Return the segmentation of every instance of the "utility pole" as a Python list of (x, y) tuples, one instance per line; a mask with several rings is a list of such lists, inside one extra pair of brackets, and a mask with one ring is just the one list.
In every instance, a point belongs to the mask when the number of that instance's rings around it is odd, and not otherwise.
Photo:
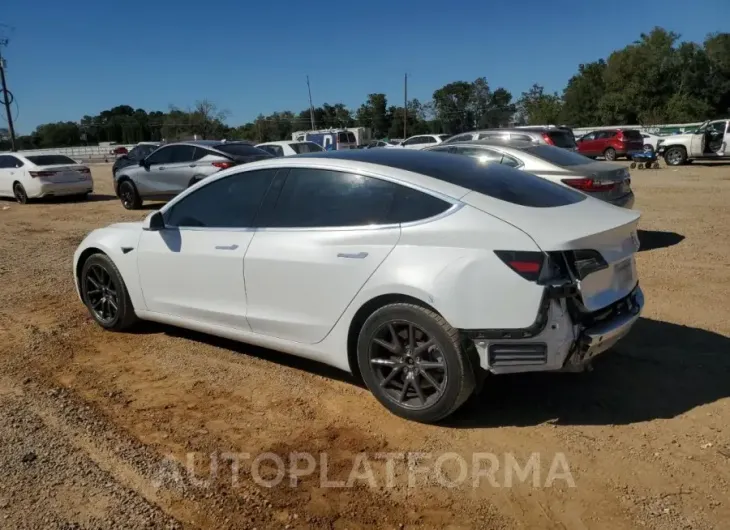
[(404, 124), (403, 128), (404, 132), (403, 135), (404, 141), (407, 137), (407, 115), (408, 117), (407, 106), (408, 101), (407, 96), (407, 72), (404, 76)]
[(7, 88), (5, 72), (6, 63), (2, 56), (2, 48), (8, 44), (8, 39), (0, 39), (0, 79), (1, 87), (8, 125), (11, 142), (11, 149), (13, 152), (17, 151), (15, 139), (16, 140), (14, 127), (10, 105), (13, 97), (11, 92)]
[(306, 77), (309, 97), (310, 109), (310, 114), (311, 128), (312, 130), (316, 130), (315, 125), (314, 114), (314, 110), (312, 102), (311, 89), (308, 74)]

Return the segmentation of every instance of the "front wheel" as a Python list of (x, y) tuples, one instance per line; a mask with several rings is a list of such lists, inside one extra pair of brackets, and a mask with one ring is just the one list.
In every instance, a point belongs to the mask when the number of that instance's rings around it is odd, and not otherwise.
[(615, 149), (611, 148), (607, 148), (603, 153), (605, 160), (610, 161), (615, 161), (617, 156)]
[(118, 195), (125, 209), (132, 210), (139, 209), (142, 205), (142, 201), (134, 184), (129, 180), (124, 180), (119, 184)]
[(103, 327), (110, 330), (120, 331), (128, 328), (136, 322), (137, 318), (122, 277), (112, 260), (104, 254), (95, 254), (87, 259), (82, 268), (80, 278), (80, 289), (83, 300), (94, 320)]
[(687, 160), (687, 155), (686, 151), (683, 147), (678, 146), (674, 147), (671, 147), (665, 152), (664, 157), (666, 164), (672, 166), (676, 166), (683, 165)]
[(433, 311), (414, 304), (396, 303), (378, 309), (366, 320), (359, 335), (357, 349), (358, 365), (364, 382), (379, 401), (394, 414), (411, 420), (428, 423), (436, 422), (451, 414), (463, 404), (475, 389), (475, 376), (474, 369), (460, 343), (458, 331), (450, 326), (442, 317)]

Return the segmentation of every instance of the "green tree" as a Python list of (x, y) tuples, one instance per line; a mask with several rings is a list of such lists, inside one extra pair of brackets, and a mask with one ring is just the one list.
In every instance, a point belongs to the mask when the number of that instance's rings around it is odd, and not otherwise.
[(543, 87), (535, 83), (528, 92), (522, 92), (522, 96), (517, 103), (517, 110), (520, 122), (530, 125), (550, 125), (559, 123), (562, 109), (562, 99), (556, 94), (546, 94)]

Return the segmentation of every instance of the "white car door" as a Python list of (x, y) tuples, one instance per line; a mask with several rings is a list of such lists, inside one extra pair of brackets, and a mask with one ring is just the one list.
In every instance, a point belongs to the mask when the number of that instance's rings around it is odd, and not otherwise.
[(11, 189), (12, 185), (11, 174), (11, 161), (12, 157), (8, 155), (0, 155), (0, 196), (12, 196)]
[(258, 224), (262, 227), (256, 232), (245, 258), (245, 277), (248, 305), (247, 319), (254, 332), (304, 343), (316, 343), (325, 338), (355, 296), (395, 246), (400, 236), (400, 225), (388, 223), (391, 203), (399, 186), (383, 180), (335, 171), (305, 168), (292, 168), (281, 183), (277, 181), (272, 188), (280, 185), (281, 192), (273, 205), (264, 202)]
[(720, 151), (718, 152), (718, 156), (730, 156), (730, 120), (726, 120), (725, 126), (724, 141)]
[(209, 182), (170, 204), (163, 213), (166, 227), (158, 231), (143, 231), (138, 248), (138, 272), (147, 310), (186, 319), (243, 330), (250, 330), (246, 320), (246, 292), (244, 282), (244, 256), (254, 235), (252, 224), (262, 200), (276, 172), (275, 168), (239, 173)]

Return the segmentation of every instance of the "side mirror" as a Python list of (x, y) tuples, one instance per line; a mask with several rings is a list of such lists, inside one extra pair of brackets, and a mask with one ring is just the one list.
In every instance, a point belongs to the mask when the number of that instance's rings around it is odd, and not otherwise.
[(159, 231), (165, 228), (164, 220), (161, 211), (156, 211), (146, 217), (143, 223), (143, 229), (149, 231)]

